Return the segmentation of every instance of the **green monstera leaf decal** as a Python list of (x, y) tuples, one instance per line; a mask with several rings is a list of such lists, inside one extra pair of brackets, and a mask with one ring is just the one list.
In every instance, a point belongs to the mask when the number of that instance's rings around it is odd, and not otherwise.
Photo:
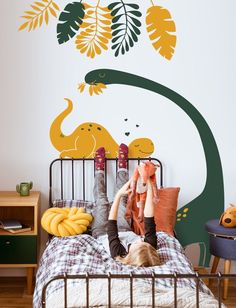
[(82, 24), (85, 13), (84, 10), (85, 10), (84, 5), (80, 2), (74, 2), (68, 4), (61, 13), (58, 20), (62, 22), (57, 24), (57, 36), (59, 44), (62, 44), (66, 42), (72, 38), (76, 33), (79, 29), (81, 24)]
[(138, 36), (141, 33), (139, 29), (141, 27), (141, 23), (139, 19), (142, 15), (139, 9), (139, 5), (130, 3), (126, 3), (122, 0), (112, 3), (107, 7), (111, 10), (111, 14), (113, 18), (111, 27), (112, 31), (112, 49), (115, 50), (115, 56), (117, 57), (120, 53), (124, 54), (129, 51), (130, 47), (133, 47), (138, 40)]

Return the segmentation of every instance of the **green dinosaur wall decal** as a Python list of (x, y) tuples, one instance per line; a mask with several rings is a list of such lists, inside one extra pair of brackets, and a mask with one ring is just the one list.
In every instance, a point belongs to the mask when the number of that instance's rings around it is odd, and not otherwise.
[(177, 217), (176, 228), (177, 236), (183, 246), (186, 246), (193, 243), (198, 243), (200, 246), (200, 256), (199, 265), (208, 267), (210, 259), (208, 236), (204, 228), (205, 223), (210, 219), (218, 218), (223, 211), (224, 207), (224, 189), (222, 167), (218, 149), (213, 135), (206, 121), (199, 111), (185, 98), (169, 88), (151, 80), (132, 74), (126, 72), (107, 69), (99, 69), (89, 72), (85, 77), (85, 81), (90, 84), (96, 82), (106, 84), (122, 84), (142, 88), (154, 92), (167, 98), (177, 105), (190, 117), (198, 131), (202, 144), (206, 161), (207, 174), (205, 186), (201, 194), (177, 211)]

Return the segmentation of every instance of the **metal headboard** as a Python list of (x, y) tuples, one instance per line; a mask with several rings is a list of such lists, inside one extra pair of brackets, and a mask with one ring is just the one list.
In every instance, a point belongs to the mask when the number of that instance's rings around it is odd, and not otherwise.
[[(65, 198), (64, 189), (65, 181), (69, 180), (71, 184), (70, 191), (70, 195), (69, 199), (74, 200), (75, 198), (75, 164), (80, 163), (79, 169), (80, 168), (82, 183), (82, 195), (81, 199), (85, 201), (85, 197), (86, 173), (86, 163), (89, 162), (93, 165), (93, 174), (95, 171), (95, 162), (93, 158), (81, 158), (75, 159), (65, 158), (63, 159), (59, 158), (52, 161), (50, 165), (49, 172), (49, 205), (51, 206), (54, 200), (53, 192), (54, 186), (54, 177), (53, 172), (56, 167), (57, 169), (57, 174), (56, 178), (59, 179), (58, 197), (62, 200)], [(133, 171), (131, 164), (136, 162), (138, 165), (142, 161), (146, 161), (148, 160), (159, 164), (158, 173), (158, 186), (163, 188), (163, 166), (160, 160), (156, 158), (148, 157), (150, 158), (128, 158), (128, 168), (129, 174)], [(118, 158), (115, 159), (111, 158), (106, 158), (105, 163), (105, 186), (107, 190), (107, 188), (108, 164), (115, 164), (115, 168), (117, 172), (118, 166)], [(66, 177), (65, 172), (65, 167), (70, 169), (69, 176), (70, 177)]]

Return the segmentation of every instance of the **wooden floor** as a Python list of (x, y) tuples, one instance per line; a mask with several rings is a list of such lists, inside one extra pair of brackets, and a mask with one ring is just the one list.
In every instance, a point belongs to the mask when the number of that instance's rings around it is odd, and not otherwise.
[[(16, 277), (18, 278), (11, 277), (11, 278), (0, 277), (0, 308), (32, 308), (32, 295), (27, 295), (26, 290), (26, 280), (23, 278)], [(229, 308), (236, 308), (236, 284), (233, 280), (229, 287), (228, 299), (223, 303)], [(212, 289), (213, 293), (217, 294), (217, 290), (213, 283)]]
[[(226, 306), (228, 308), (236, 308), (236, 283), (233, 279), (229, 286), (228, 291), (228, 295), (227, 300), (222, 300), (222, 301)], [(218, 296), (218, 290), (215, 285), (214, 283), (210, 288), (212, 292), (213, 292), (216, 297)], [(222, 291), (223, 293), (223, 288)]]
[(27, 295), (26, 286), (26, 280), (25, 278), (17, 277), (18, 278), (13, 277), (9, 278), (5, 277), (0, 277), (0, 307), (3, 308), (31, 308), (32, 306), (32, 295)]

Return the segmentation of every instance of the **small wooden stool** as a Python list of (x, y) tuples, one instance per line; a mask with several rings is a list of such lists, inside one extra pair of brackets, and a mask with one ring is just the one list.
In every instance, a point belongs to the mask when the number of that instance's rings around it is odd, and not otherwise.
[[(210, 252), (214, 257), (211, 273), (215, 273), (219, 262), (220, 258), (224, 258), (224, 274), (230, 274), (231, 260), (236, 260), (236, 228), (226, 228), (219, 224), (219, 220), (215, 220), (211, 220), (207, 222), (205, 226), (208, 233), (209, 233), (210, 245)], [(227, 299), (228, 287), (228, 283), (229, 279), (224, 279), (223, 290), (223, 299)]]

